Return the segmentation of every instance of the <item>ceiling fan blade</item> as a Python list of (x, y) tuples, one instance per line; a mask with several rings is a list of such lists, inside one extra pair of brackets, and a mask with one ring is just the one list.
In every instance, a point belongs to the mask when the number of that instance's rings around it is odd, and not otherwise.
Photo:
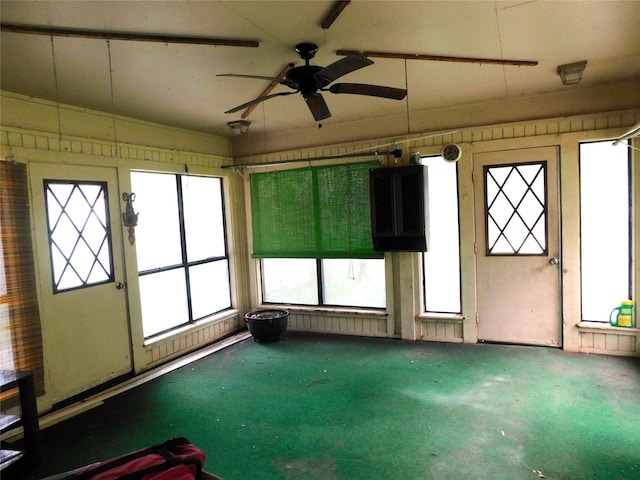
[(320, 93), (315, 93), (304, 98), (315, 120), (319, 121), (330, 117), (331, 115), (327, 105), (324, 99)]
[(407, 90), (391, 87), (365, 84), (351, 83), (339, 83), (331, 85), (328, 89), (331, 93), (338, 94), (353, 94), (373, 96), (398, 100), (402, 100), (407, 95)]
[(369, 65), (373, 64), (374, 62), (368, 58), (360, 55), (350, 55), (339, 60), (321, 69), (315, 74), (315, 78), (321, 78), (326, 81), (325, 86), (337, 79), (351, 72)]
[(259, 97), (255, 99), (238, 106), (225, 112), (226, 113), (234, 113), (239, 111), (245, 108), (250, 106), (264, 101), (278, 96), (290, 95), (296, 93), (292, 91), (293, 92), (281, 92), (269, 95)]
[(253, 75), (235, 74), (230, 73), (226, 74), (218, 74), (215, 76), (222, 77), (227, 77), (246, 78), (266, 80), (279, 83), (286, 84), (286, 79), (276, 77), (266, 76)]

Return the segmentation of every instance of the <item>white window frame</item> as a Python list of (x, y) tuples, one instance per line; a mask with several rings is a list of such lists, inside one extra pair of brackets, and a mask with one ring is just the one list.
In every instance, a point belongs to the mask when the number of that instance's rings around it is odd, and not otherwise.
[[(581, 265), (580, 280), (581, 302), (581, 320), (589, 322), (609, 323), (609, 313), (624, 300), (632, 299), (633, 279), (632, 267), (633, 263), (632, 225), (633, 205), (631, 156), (627, 141), (613, 147), (612, 140), (579, 142), (580, 189), (580, 251)], [(619, 164), (618, 172), (622, 169), (626, 172), (625, 185), (620, 178), (615, 183), (612, 195), (626, 194), (626, 201), (617, 198), (617, 205), (624, 201), (626, 211), (618, 211), (617, 215), (605, 214), (598, 216), (597, 225), (590, 226), (583, 210), (583, 204), (591, 199), (603, 204), (609, 200), (608, 193), (603, 189), (612, 185), (612, 179), (603, 178), (609, 172), (603, 171), (598, 176), (598, 184), (596, 188), (585, 185), (583, 178), (584, 168), (583, 161), (588, 161), (584, 150), (589, 144), (599, 149), (597, 162), (606, 162), (608, 153), (618, 149), (615, 154), (625, 153), (626, 167)], [(585, 255), (595, 256), (588, 251), (594, 247), (589, 244), (603, 247), (603, 254), (591, 259), (585, 258)], [(626, 224), (622, 229), (618, 218), (624, 217)], [(599, 282), (600, 288), (593, 283), (590, 287), (584, 283)], [(597, 227), (601, 235), (596, 234), (593, 227)], [(627, 261), (622, 260), (626, 255)]]
[[(460, 234), (460, 219), (459, 186), (457, 163), (448, 163), (439, 155), (423, 155), (420, 161), (429, 168), (429, 164), (440, 162), (455, 170), (455, 199), (457, 206), (455, 222), (457, 226), (457, 260), (452, 265), (446, 266), (441, 270), (442, 274), (439, 278), (438, 287), (443, 287), (443, 279), (450, 285), (457, 285), (457, 300), (449, 300), (450, 304), (443, 308), (440, 304), (433, 308), (434, 304), (429, 302), (429, 298), (438, 292), (431, 292), (428, 279), (430, 274), (429, 269), (430, 256), (438, 255), (439, 245), (443, 245), (447, 238), (439, 238), (442, 229), (438, 224), (440, 216), (435, 212), (443, 202), (434, 201), (431, 197), (435, 189), (428, 186), (430, 198), (429, 205), (429, 230), (430, 234), (429, 251), (421, 254), (422, 286), (422, 311), (427, 314), (451, 314), (456, 315), (462, 313), (461, 263)], [(435, 168), (430, 168), (428, 177), (430, 186), (443, 183), (435, 178)], [(450, 238), (450, 232), (443, 236)]]
[[(286, 300), (281, 298), (277, 299), (270, 299), (266, 291), (264, 260), (268, 261), (271, 259), (262, 259), (260, 262), (262, 303), (267, 304), (277, 304), (296, 305), (312, 307), (353, 308), (380, 310), (386, 310), (386, 275), (383, 271), (381, 290), (378, 294), (377, 300), (381, 300), (376, 305), (359, 303), (354, 302), (348, 303), (332, 303), (328, 300), (328, 296), (325, 289), (326, 283), (324, 261), (330, 261), (333, 259), (311, 258), (291, 260), (305, 260), (310, 262), (314, 262), (315, 274), (314, 291), (309, 293), (309, 297), (314, 297), (316, 301), (305, 302)], [(369, 262), (374, 261), (383, 263), (382, 269), (386, 268), (384, 257), (383, 259), (334, 259), (356, 262), (362, 261)], [(355, 282), (357, 274), (353, 271), (353, 279)], [(286, 259), (272, 259), (275, 260), (288, 260)]]
[[(231, 281), (231, 262), (228, 245), (228, 228), (226, 223), (225, 200), (225, 178), (203, 175), (188, 175), (172, 172), (160, 172), (132, 171), (132, 173), (150, 173), (171, 176), (175, 178), (179, 207), (179, 213), (181, 260), (174, 264), (138, 271), (139, 280), (146, 276), (161, 273), (184, 270), (186, 295), (186, 320), (159, 330), (153, 328), (150, 333), (144, 333), (145, 341), (150, 340), (186, 326), (195, 324), (196, 322), (233, 308), (233, 301)], [(204, 259), (188, 260), (186, 252), (186, 241), (185, 221), (182, 202), (181, 190), (178, 186), (185, 177), (202, 177), (215, 179), (220, 182), (221, 212), (224, 241), (224, 254)], [(192, 302), (191, 287), (189, 283), (189, 269), (195, 267), (225, 261), (227, 269), (226, 276), (227, 282), (224, 286), (217, 285), (215, 289), (227, 289), (229, 302), (224, 308), (209, 312), (204, 315), (195, 316)], [(145, 309), (143, 304), (142, 313), (143, 326), (145, 321), (144, 314)], [(144, 216), (144, 210), (139, 214)], [(141, 304), (144, 302), (141, 294)]]

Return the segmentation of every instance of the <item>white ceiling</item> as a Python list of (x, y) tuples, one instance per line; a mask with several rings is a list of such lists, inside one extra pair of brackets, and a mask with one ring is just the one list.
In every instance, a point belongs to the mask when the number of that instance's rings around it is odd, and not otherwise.
[[(215, 77), (223, 73), (276, 76), (287, 63), (304, 64), (293, 49), (298, 42), (316, 42), (321, 48), (311, 64), (325, 66), (341, 58), (335, 52), (342, 49), (538, 61), (538, 66), (514, 66), (373, 58), (375, 64), (342, 77), (340, 81), (376, 84), (409, 89), (408, 99), (400, 101), (360, 96), (323, 94), (332, 114), (326, 124), (489, 100), (511, 98), (640, 78), (640, 1), (379, 1), (353, 0), (328, 30), (319, 25), (335, 1), (0, 1), (2, 23), (121, 32), (250, 39), (260, 41), (259, 48), (173, 44), (33, 35), (3, 31), (1, 35), (1, 86), (3, 90), (178, 127), (229, 136), (228, 121), (239, 119), (241, 112), (225, 115), (225, 111), (257, 97), (270, 82), (263, 80)], [(263, 102), (251, 113), (251, 132), (270, 132), (310, 126), (316, 124), (301, 97), (292, 94)], [(557, 65), (588, 60), (582, 83), (564, 88), (556, 73)], [(288, 91), (286, 86), (278, 86), (273, 92)]]

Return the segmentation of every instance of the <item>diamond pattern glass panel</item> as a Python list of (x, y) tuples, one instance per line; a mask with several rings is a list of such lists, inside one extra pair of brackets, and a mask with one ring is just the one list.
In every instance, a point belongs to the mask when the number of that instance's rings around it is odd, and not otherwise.
[(546, 205), (546, 162), (525, 163), (506, 166), (486, 166), (484, 170), (487, 250), (487, 255), (545, 255), (547, 250)]
[(67, 290), (113, 281), (112, 255), (108, 225), (107, 192), (107, 184), (100, 182), (86, 182), (45, 180), (45, 190), (49, 236), (53, 276), (54, 294)]

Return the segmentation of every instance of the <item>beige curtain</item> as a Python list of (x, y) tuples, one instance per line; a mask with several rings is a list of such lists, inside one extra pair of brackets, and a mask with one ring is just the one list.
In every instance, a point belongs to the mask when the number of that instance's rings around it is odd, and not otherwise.
[(42, 339), (40, 318), (37, 300), (34, 261), (32, 246), (28, 182), (26, 165), (7, 161), (0, 160), (0, 368), (14, 370), (27, 370), (33, 372), (37, 392), (41, 394), (44, 390)]

